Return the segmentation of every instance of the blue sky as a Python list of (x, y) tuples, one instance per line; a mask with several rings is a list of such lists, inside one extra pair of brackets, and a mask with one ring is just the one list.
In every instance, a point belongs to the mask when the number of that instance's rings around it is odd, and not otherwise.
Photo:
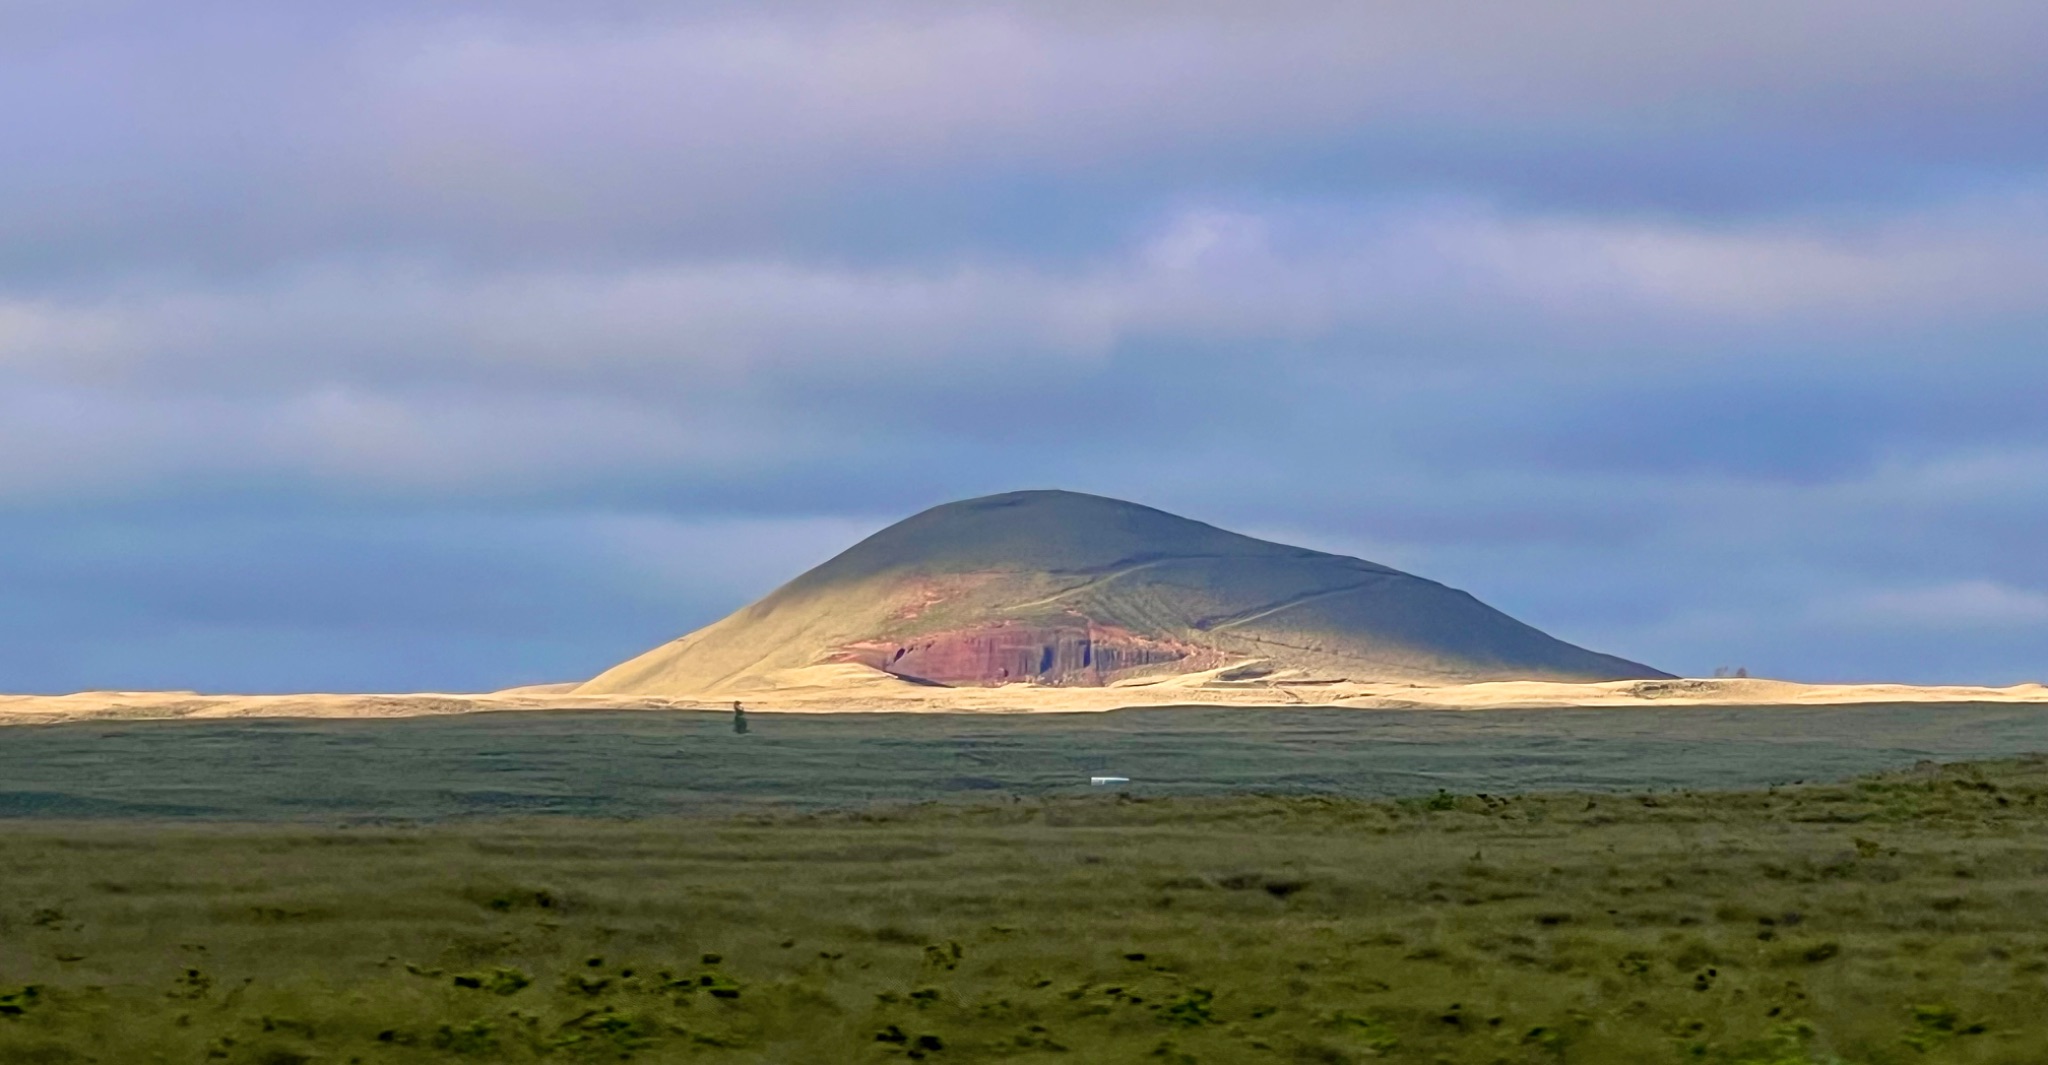
[(2048, 669), (2048, 63), (2048, 6), (2032, 3), (1029, 3), (243, 3), (0, 2), (0, 689), (459, 690), (582, 676), (712, 619), (905, 513), (956, 497), (1055, 486), (1125, 497), (1251, 533), (1374, 559), (1454, 584), (1564, 638), (1689, 674), (1733, 664), (1787, 678), (2017, 683)]

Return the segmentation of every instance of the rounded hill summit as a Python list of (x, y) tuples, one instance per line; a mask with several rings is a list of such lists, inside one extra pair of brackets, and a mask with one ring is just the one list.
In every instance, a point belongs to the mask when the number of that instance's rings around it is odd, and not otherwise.
[(580, 694), (697, 695), (772, 689), (798, 669), (831, 664), (864, 666), (909, 682), (948, 686), (1039, 685), (1096, 686), (1228, 668), (1230, 676), (1319, 681), (1619, 680), (1668, 676), (1656, 669), (1560, 641), (1455, 589), (1369, 561), (1267, 542), (1126, 501), (1064, 491), (1021, 491), (941, 505), (887, 527), (751, 605), (701, 629), (611, 669), (577, 689)]

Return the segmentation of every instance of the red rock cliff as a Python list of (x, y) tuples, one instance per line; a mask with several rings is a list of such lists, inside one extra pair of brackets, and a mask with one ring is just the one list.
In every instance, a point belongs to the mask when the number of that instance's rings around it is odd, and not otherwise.
[(1196, 645), (1145, 638), (1118, 627), (1097, 625), (1077, 617), (1070, 623), (1039, 625), (1001, 623), (924, 635), (901, 643), (864, 643), (844, 648), (840, 660), (857, 662), (912, 680), (952, 686), (990, 686), (1018, 682), (1073, 686), (1099, 686), (1115, 679), (1118, 673), (1149, 665), (1178, 662), (1183, 670), (1207, 669), (1222, 664), (1219, 652)]

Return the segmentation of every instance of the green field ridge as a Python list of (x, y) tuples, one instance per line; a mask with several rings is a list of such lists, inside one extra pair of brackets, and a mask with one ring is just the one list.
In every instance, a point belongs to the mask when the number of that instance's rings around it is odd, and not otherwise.
[(1916, 768), (1833, 784), (1734, 792), (1421, 796), (1383, 802), (1320, 797), (1147, 798), (1120, 796), (913, 806), (813, 814), (613, 821), (541, 820), (369, 828), (16, 821), (0, 840), (0, 1062), (219, 1062), (229, 1065), (438, 1062), (1360, 1062), (1792, 1065), (2035, 1065), (2048, 1029), (2048, 760)]

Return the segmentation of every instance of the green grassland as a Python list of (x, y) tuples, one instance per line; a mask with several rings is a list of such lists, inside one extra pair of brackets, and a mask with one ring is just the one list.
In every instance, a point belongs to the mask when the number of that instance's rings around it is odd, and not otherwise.
[(0, 1062), (14, 1063), (789, 1062), (1094, 1062), (1799, 1063), (2048, 1062), (2048, 762), (2033, 760), (1911, 771), (1831, 785), (1721, 794), (1452, 796), (1391, 801), (1309, 798), (1065, 798), (823, 814), (621, 821), (529, 820), (391, 827), (14, 822), (0, 831)]

